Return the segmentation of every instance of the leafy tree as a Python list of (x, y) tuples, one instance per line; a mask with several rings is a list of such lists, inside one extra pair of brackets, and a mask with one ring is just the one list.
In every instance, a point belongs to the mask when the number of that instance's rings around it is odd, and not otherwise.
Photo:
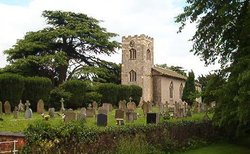
[(188, 78), (187, 78), (184, 89), (183, 90), (182, 100), (187, 102), (190, 105), (192, 105), (195, 100), (195, 99), (194, 95), (196, 94), (195, 83), (194, 77), (195, 78), (193, 71), (192, 71), (190, 72), (189, 73)]
[(60, 80), (58, 84), (69, 78), (87, 66), (95, 67), (104, 64), (102, 60), (97, 57), (97, 55), (102, 54), (110, 55), (115, 52), (115, 49), (121, 45), (115, 41), (110, 41), (111, 38), (118, 35), (106, 31), (106, 29), (99, 26), (99, 21), (84, 14), (79, 13), (56, 11), (44, 11), (42, 15), (47, 20), (48, 27), (35, 32), (28, 32), (23, 39), (18, 40), (16, 44), (12, 48), (5, 51), (8, 56), (7, 59), (11, 64), (5, 68), (5, 71), (17, 73), (30, 76), (45, 76), (54, 79), (54, 78)]
[(156, 64), (157, 67), (160, 67), (172, 70), (176, 72), (185, 76), (186, 76), (188, 75), (184, 72), (186, 71), (183, 67), (179, 66), (170, 66), (170, 67), (166, 65), (168, 64)]
[(225, 128), (230, 135), (240, 135), (250, 131), (250, 85), (250, 42), (249, 44), (250, 36), (250, 0), (223, 0), (219, 1), (213, 0), (209, 1), (201, 0), (188, 0), (187, 5), (184, 9), (184, 12), (177, 17), (176, 21), (182, 24), (180, 31), (184, 28), (186, 21), (197, 22), (197, 29), (195, 34), (192, 39), (194, 43), (192, 51), (196, 55), (200, 56), (204, 60), (206, 64), (213, 64), (217, 59), (221, 66), (220, 75), (227, 80), (222, 85), (215, 94), (221, 97), (216, 98), (217, 106), (214, 117), (215, 122), (220, 126)]

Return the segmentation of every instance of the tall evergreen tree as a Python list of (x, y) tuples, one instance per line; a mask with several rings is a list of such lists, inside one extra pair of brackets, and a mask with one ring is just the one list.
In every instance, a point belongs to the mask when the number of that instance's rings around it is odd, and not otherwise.
[(185, 86), (183, 90), (182, 100), (187, 102), (190, 105), (192, 105), (195, 100), (195, 96), (194, 96), (196, 91), (195, 86), (195, 79), (194, 72), (192, 71), (188, 73), (188, 77), (186, 81)]

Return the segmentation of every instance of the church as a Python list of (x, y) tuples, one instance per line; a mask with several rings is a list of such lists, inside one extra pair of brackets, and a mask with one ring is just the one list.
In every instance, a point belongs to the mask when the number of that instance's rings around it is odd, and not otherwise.
[[(165, 104), (167, 101), (169, 105), (173, 105), (176, 101), (177, 102), (181, 100), (183, 91), (187, 77), (169, 69), (162, 68), (154, 66), (154, 39), (143, 34), (139, 35), (132, 36), (122, 37), (122, 55), (121, 78), (121, 83), (124, 85), (136, 85), (140, 86), (143, 90), (142, 99), (145, 101), (149, 101), (155, 104), (161, 103)], [(196, 90), (201, 91), (201, 86), (196, 82)], [(201, 103), (201, 98), (197, 98), (196, 101)]]

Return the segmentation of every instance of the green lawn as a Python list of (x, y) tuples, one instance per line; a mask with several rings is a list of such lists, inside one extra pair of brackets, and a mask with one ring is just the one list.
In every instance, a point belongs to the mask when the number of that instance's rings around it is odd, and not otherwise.
[(242, 146), (233, 144), (225, 143), (217, 143), (219, 144), (215, 144), (200, 148), (196, 149), (181, 153), (177, 153), (180, 154), (250, 154), (250, 147)]
[[(2, 115), (3, 121), (0, 121), (0, 131), (15, 132), (21, 132), (25, 130), (29, 125), (37, 121), (42, 120), (43, 120), (43, 118), (40, 114), (34, 113), (33, 112), (33, 117), (30, 119), (25, 119), (24, 117), (24, 113), (19, 113), (19, 117), (16, 119), (13, 118), (13, 114), (6, 115), (4, 114)], [(137, 120), (133, 122), (125, 122), (125, 125), (145, 125), (146, 123), (146, 119), (143, 113), (142, 109), (138, 108), (137, 107), (136, 112), (140, 114), (139, 115)], [(195, 114), (191, 117), (175, 119), (170, 119), (169, 122), (175, 122), (183, 120), (189, 120), (187, 121), (196, 120), (201, 120), (204, 115), (204, 113), (198, 113), (200, 114)], [(53, 125), (60, 125), (63, 123), (62, 118), (58, 115), (57, 114), (54, 118), (50, 118), (48, 122)], [(114, 117), (115, 115), (115, 110), (114, 110), (108, 114), (108, 126), (116, 126), (116, 122)], [(90, 127), (97, 127), (96, 124), (96, 118), (87, 118), (86, 121), (86, 125)], [(155, 107), (151, 110), (153, 110), (153, 112), (157, 112), (158, 109)], [(100, 127), (101, 129), (104, 127)], [(75, 111), (78, 112), (80, 111)]]

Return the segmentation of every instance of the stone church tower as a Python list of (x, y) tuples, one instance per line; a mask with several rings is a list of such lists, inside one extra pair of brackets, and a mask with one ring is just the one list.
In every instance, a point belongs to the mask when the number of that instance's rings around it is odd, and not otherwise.
[(136, 85), (140, 86), (143, 90), (143, 97), (142, 95), (143, 100), (148, 101), (153, 101), (153, 85), (152, 70), (151, 70), (154, 65), (153, 49), (153, 38), (147, 36), (143, 34), (138, 36), (139, 35), (132, 36), (122, 37), (122, 64), (121, 77), (121, 81), (123, 85)]

